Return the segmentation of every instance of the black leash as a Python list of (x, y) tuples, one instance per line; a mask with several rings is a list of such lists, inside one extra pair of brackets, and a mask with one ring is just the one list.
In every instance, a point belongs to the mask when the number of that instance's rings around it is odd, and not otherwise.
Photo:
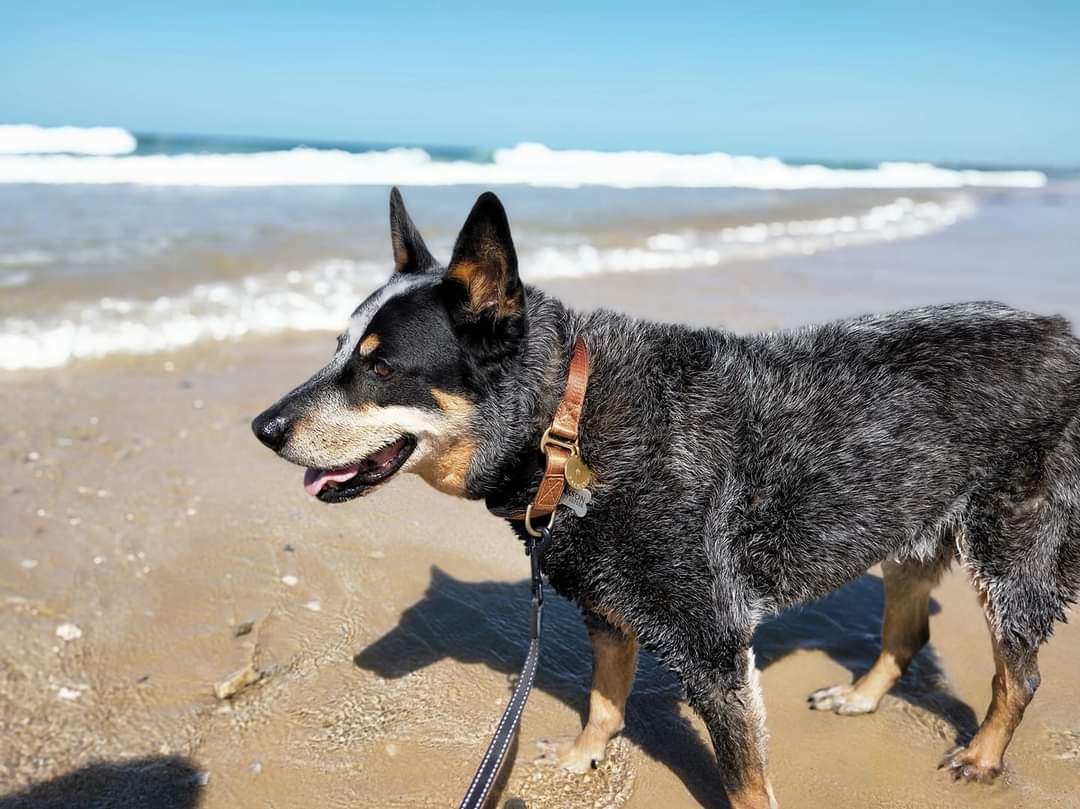
[(493, 737), (458, 809), (479, 809), (483, 806), (503, 764), (507, 752), (519, 726), (521, 715), (535, 680), (539, 659), (543, 600), (544, 594), (541, 561), (543, 553), (551, 536), (548, 528), (541, 528), (539, 538), (527, 537), (526, 542), (526, 554), (530, 557), (531, 570), (530, 644), (522, 670)]

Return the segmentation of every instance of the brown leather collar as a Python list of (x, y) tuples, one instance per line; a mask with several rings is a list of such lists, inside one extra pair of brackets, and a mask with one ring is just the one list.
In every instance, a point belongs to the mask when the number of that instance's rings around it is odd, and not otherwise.
[[(534, 536), (541, 536), (536, 520), (547, 517), (546, 527), (550, 528), (554, 523), (556, 510), (563, 496), (567, 483), (567, 464), (576, 459), (571, 465), (571, 473), (584, 468), (586, 478), (592, 474), (581, 460), (578, 442), (578, 429), (589, 376), (589, 352), (582, 338), (577, 337), (570, 362), (566, 386), (551, 423), (542, 436), (539, 447), (546, 459), (545, 471), (533, 500), (524, 511), (507, 512), (500, 515), (512, 520), (523, 520), (527, 531)], [(580, 480), (574, 480), (575, 487), (580, 488)]]

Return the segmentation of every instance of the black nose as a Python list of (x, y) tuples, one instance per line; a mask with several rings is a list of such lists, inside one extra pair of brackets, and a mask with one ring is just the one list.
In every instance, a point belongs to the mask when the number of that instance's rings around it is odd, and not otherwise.
[(253, 432), (262, 443), (275, 452), (279, 452), (288, 439), (292, 426), (292, 420), (286, 416), (270, 411), (266, 411), (254, 419), (252, 423)]

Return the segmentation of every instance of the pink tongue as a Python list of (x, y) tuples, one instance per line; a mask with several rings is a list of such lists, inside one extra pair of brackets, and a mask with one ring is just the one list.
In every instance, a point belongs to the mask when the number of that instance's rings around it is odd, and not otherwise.
[(328, 482), (343, 482), (351, 478), (359, 472), (359, 464), (345, 468), (336, 470), (323, 470), (310, 468), (306, 469), (304, 477), (304, 489), (309, 495), (316, 496)]

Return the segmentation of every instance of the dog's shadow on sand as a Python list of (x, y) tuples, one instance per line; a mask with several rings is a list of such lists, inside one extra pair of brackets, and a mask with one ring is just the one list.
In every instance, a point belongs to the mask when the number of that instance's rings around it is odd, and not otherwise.
[[(480, 663), (507, 675), (517, 673), (527, 651), (530, 582), (464, 582), (433, 566), (429, 586), (422, 599), (405, 611), (396, 627), (355, 656), (355, 665), (386, 678), (398, 678), (447, 657), (465, 663)], [(796, 650), (821, 650), (848, 669), (853, 679), (867, 670), (878, 654), (883, 604), (883, 584), (879, 577), (867, 574), (813, 604), (787, 612), (761, 625), (753, 640), (758, 667), (764, 669)], [(635, 744), (675, 773), (703, 807), (727, 806), (710, 745), (678, 711), (682, 693), (676, 678), (647, 653), (643, 652), (628, 709), (626, 734)], [(591, 668), (591, 651), (578, 609), (549, 590), (545, 601), (543, 649), (536, 686), (566, 703), (585, 717)], [(977, 726), (973, 709), (948, 692), (943, 671), (932, 647), (925, 647), (891, 694), (937, 717), (949, 727), (958, 743), (968, 740)], [(832, 683), (807, 682), (806, 693)], [(941, 608), (932, 600), (931, 615)], [(579, 728), (566, 728), (567, 735)]]
[(178, 756), (157, 756), (123, 761), (95, 763), (59, 777), (33, 785), (22, 791), (0, 795), (0, 809), (193, 809), (198, 805), (204, 782), (190, 760)]

